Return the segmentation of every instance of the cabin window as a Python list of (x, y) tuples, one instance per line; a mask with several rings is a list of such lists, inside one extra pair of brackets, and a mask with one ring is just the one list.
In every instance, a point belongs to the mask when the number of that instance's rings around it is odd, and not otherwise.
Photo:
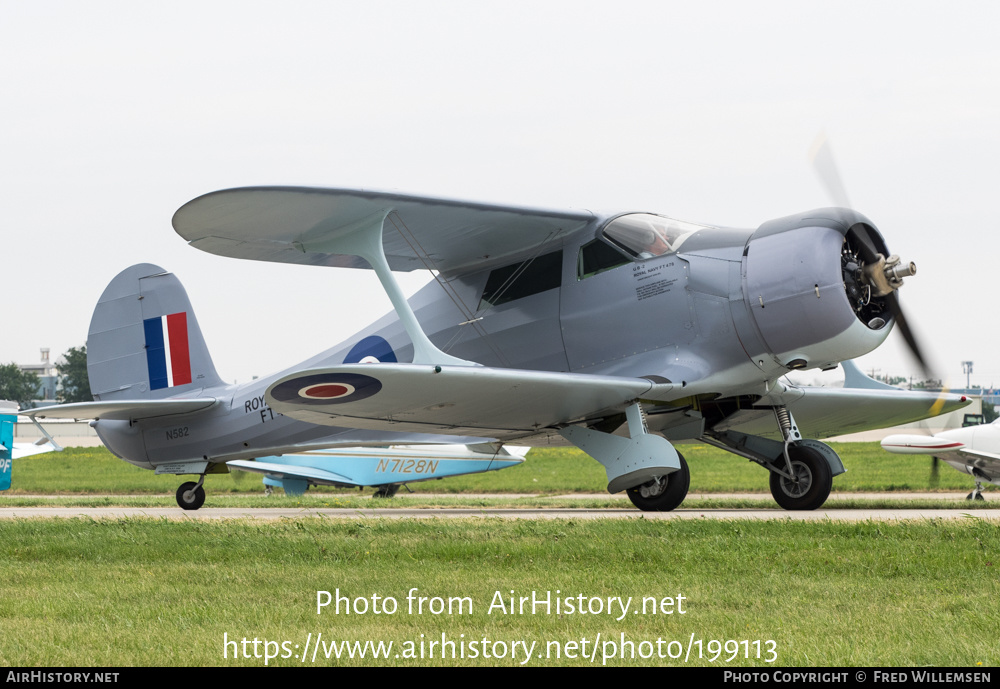
[(518, 263), (493, 270), (489, 276), (479, 306), (479, 310), (500, 305), (559, 287), (561, 283), (562, 261), (562, 251), (560, 250)]
[(601, 240), (594, 240), (581, 247), (578, 258), (578, 279), (586, 278), (613, 269), (631, 262), (631, 259), (615, 248)]

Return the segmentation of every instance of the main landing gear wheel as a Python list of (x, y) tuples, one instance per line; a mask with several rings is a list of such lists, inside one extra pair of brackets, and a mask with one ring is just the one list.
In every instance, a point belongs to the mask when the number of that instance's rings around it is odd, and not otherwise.
[[(779, 506), (787, 510), (815, 510), (824, 504), (832, 489), (832, 473), (828, 462), (820, 453), (810, 448), (793, 446), (788, 448), (794, 478), (788, 478), (772, 471), (770, 477), (770, 488), (772, 495)], [(786, 468), (782, 458), (778, 460), (780, 467)]]
[(679, 452), (680, 469), (676, 471), (636, 487), (627, 489), (626, 493), (633, 504), (642, 511), (671, 511), (680, 506), (688, 493), (690, 482), (690, 475), (688, 466), (683, 456)]
[(176, 495), (176, 499), (179, 506), (186, 510), (197, 510), (204, 504), (206, 495), (203, 487), (195, 482), (184, 482), (178, 489)]

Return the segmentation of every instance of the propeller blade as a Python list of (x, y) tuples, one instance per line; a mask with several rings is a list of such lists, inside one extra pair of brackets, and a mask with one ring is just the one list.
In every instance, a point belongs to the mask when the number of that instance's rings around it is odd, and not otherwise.
[(939, 476), (939, 467), (940, 461), (938, 457), (934, 456), (932, 459), (931, 474), (929, 482), (929, 488), (938, 488), (940, 479)]
[(888, 306), (896, 321), (895, 326), (902, 335), (909, 349), (919, 364), (924, 375), (928, 378), (933, 377), (930, 366), (903, 312), (898, 296), (898, 292), (893, 292), (885, 297)]
[(845, 188), (833, 157), (831, 148), (825, 134), (821, 132), (811, 147), (809, 157), (827, 193), (835, 206), (846, 208), (851, 208)]
[[(851, 208), (847, 193), (832, 154), (832, 150), (825, 133), (820, 132), (811, 148), (809, 157), (828, 195), (836, 206)], [(933, 378), (931, 367), (904, 314), (896, 290), (885, 296), (888, 308), (895, 320), (895, 327), (899, 329), (909, 349), (917, 361), (925, 377)], [(855, 239), (855, 248), (864, 262), (871, 263), (877, 261), (880, 254), (887, 259), (888, 253), (883, 244), (881, 250), (865, 226), (859, 223), (851, 228), (848, 237)]]

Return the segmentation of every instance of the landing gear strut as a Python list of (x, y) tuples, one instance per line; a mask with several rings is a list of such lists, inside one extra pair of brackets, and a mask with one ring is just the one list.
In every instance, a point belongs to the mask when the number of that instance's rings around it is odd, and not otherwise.
[(731, 430), (716, 433), (711, 431), (701, 438), (703, 442), (721, 448), (759, 464), (770, 472), (770, 492), (779, 506), (788, 510), (815, 510), (822, 506), (831, 492), (833, 477), (846, 471), (841, 460), (834, 450), (824, 443), (815, 440), (802, 438), (789, 410), (785, 406), (773, 408), (782, 437), (781, 441), (746, 434)]
[(197, 482), (186, 482), (180, 485), (176, 493), (176, 499), (179, 506), (185, 510), (197, 510), (204, 504), (206, 496), (203, 486), (206, 475), (202, 474)]
[(982, 492), (982, 484), (980, 481), (976, 481), (976, 487), (971, 493), (967, 495), (967, 500), (973, 500), (984, 501), (985, 498)]
[(634, 505), (642, 511), (671, 511), (680, 506), (688, 493), (690, 481), (690, 474), (688, 466), (683, 456), (678, 451), (677, 455), (680, 461), (680, 469), (669, 474), (657, 477), (648, 482), (626, 490), (626, 494)]

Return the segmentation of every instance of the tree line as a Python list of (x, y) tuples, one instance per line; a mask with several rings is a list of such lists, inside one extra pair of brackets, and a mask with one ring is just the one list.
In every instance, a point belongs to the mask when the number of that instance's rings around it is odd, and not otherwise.
[[(57, 394), (57, 401), (61, 403), (92, 401), (87, 367), (86, 344), (80, 347), (72, 347), (63, 354), (61, 359), (55, 366), (59, 374), (61, 386)], [(0, 398), (17, 402), (22, 409), (33, 407), (38, 395), (41, 381), (38, 375), (31, 371), (23, 371), (16, 363), (0, 364)]]

